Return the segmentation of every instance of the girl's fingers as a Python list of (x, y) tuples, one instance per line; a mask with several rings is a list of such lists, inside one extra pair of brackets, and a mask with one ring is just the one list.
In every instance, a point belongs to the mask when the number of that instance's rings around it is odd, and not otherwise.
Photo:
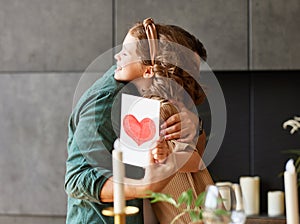
[(168, 150), (167, 150), (160, 148), (155, 148), (152, 150), (152, 154), (154, 155), (157, 154), (161, 155), (168, 154)]
[(167, 143), (164, 141), (158, 141), (156, 146), (155, 148), (151, 150), (151, 153), (155, 163), (160, 163), (164, 162), (166, 158), (167, 158), (170, 153), (170, 150)]

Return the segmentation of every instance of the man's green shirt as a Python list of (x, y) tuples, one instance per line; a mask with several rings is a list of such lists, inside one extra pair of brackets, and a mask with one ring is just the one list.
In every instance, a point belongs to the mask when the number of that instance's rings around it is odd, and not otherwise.
[[(113, 144), (117, 136), (114, 129), (118, 128), (119, 118), (119, 111), (112, 111), (113, 105), (119, 91), (124, 87), (123, 83), (117, 82), (114, 78), (114, 71), (116, 67), (113, 66), (85, 92), (78, 102), (71, 115), (69, 122), (69, 132), (67, 145), (68, 149), (68, 158), (66, 164), (65, 189), (68, 195), (68, 199), (67, 224), (105, 224), (114, 223), (113, 218), (104, 216), (100, 213), (104, 208), (111, 207), (113, 203), (102, 203), (100, 197), (100, 192), (107, 179), (112, 176), (112, 163), (111, 152), (113, 148)], [(131, 217), (127, 217), (127, 224), (138, 224), (143, 223), (143, 208), (141, 199), (127, 201), (127, 205), (133, 205), (140, 208), (139, 214)]]

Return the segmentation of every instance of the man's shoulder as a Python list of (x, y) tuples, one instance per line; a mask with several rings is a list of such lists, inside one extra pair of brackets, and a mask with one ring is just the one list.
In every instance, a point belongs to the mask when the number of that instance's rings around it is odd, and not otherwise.
[(106, 94), (110, 94), (115, 95), (124, 85), (114, 79), (114, 74), (116, 66), (112, 66), (110, 69), (103, 74), (95, 81), (91, 87), (89, 87), (81, 97), (79, 101), (80, 102), (84, 101), (92, 96), (94, 96)]
[(87, 105), (94, 102), (95, 103), (103, 98), (107, 99), (109, 98), (113, 99), (124, 85), (114, 79), (114, 72), (116, 67), (112, 66), (111, 68), (102, 75), (94, 82), (92, 86), (87, 89), (79, 99), (77, 102), (73, 112), (78, 110), (80, 111)]
[(116, 67), (114, 66), (111, 67), (111, 68), (102, 75), (99, 78), (91, 87), (90, 89), (93, 91), (99, 92), (100, 91), (109, 91), (109, 92), (117, 90), (119, 86), (123, 85), (122, 84), (114, 79), (114, 75)]

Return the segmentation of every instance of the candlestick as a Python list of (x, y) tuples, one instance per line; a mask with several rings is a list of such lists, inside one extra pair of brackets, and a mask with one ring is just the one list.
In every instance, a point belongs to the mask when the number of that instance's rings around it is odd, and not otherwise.
[(112, 158), (113, 168), (113, 187), (114, 193), (113, 191), (114, 197), (114, 207), (109, 207), (102, 210), (102, 214), (106, 216), (114, 216), (114, 223), (117, 224), (126, 224), (126, 216), (129, 216), (137, 214), (139, 212), (139, 208), (134, 206), (125, 206), (125, 194), (124, 187), (125, 167), (123, 161), (122, 163), (123, 155), (120, 146), (121, 146), (119, 140), (120, 139), (117, 139), (114, 144), (114, 148), (115, 148), (112, 152), (113, 160)]
[(271, 216), (276, 216), (283, 215), (284, 213), (284, 193), (281, 191), (269, 191), (268, 194), (268, 215)]
[(294, 162), (293, 164), (293, 159), (290, 159), (286, 164), (286, 170), (284, 173), (284, 180), (285, 196), (286, 214), (287, 224), (298, 224), (299, 222), (298, 198), (297, 183), (297, 175), (295, 169)]
[(258, 215), (259, 213), (260, 191), (260, 181), (259, 177), (240, 177), (240, 184), (243, 196), (244, 206), (245, 211), (246, 215)]
[(112, 152), (113, 174), (113, 187), (114, 203), (114, 207), (109, 207), (102, 210), (102, 214), (106, 216), (114, 216), (114, 223), (117, 224), (126, 224), (126, 216), (129, 216), (137, 214), (139, 212), (139, 208), (134, 206), (125, 206), (125, 194), (124, 187), (125, 167), (123, 161), (123, 155), (119, 139), (117, 139), (114, 144), (114, 148), (115, 148)]
[(122, 151), (118, 149), (114, 149), (112, 153), (113, 157), (113, 181), (114, 205), (114, 213), (119, 215), (124, 214), (125, 210), (125, 199), (124, 184), (124, 180), (125, 170), (124, 165), (122, 162)]

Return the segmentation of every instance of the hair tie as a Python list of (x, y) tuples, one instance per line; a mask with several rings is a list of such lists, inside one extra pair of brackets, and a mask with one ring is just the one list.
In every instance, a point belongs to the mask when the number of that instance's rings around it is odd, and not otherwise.
[(154, 65), (155, 55), (156, 57), (158, 46), (158, 38), (156, 28), (153, 19), (150, 17), (143, 21), (143, 25), (145, 30), (148, 41), (150, 53), (151, 61), (151, 65)]

